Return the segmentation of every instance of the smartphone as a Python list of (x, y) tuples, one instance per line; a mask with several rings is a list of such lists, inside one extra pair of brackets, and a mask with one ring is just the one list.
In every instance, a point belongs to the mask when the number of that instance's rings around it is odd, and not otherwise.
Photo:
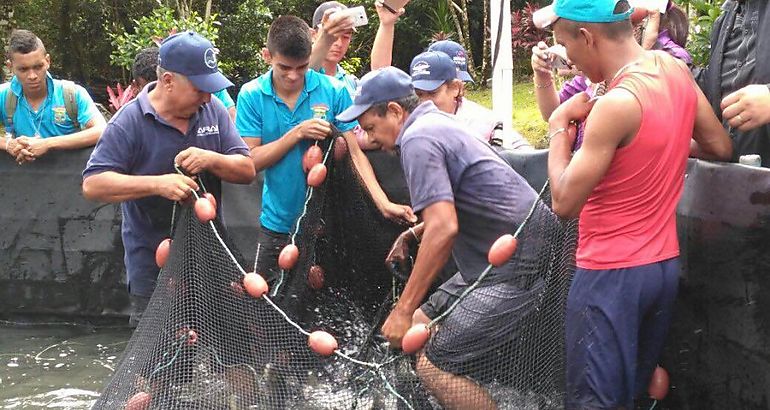
[(566, 54), (566, 49), (562, 46), (557, 44), (545, 50), (549, 56), (551, 60), (551, 65), (552, 69), (557, 70), (565, 69), (568, 70), (572, 69), (572, 67), (568, 62)]
[(338, 13), (347, 16), (352, 17), (354, 21), (354, 27), (358, 27), (363, 26), (368, 24), (368, 18), (364, 6), (358, 6), (340, 10), (334, 14)]
[(382, 4), (384, 8), (395, 14), (398, 14), (398, 11), (406, 5), (410, 0), (382, 0)]

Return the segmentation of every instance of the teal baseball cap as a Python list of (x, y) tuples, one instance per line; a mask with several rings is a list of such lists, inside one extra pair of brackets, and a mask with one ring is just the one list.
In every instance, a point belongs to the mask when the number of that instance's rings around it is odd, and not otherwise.
[(626, 12), (616, 14), (614, 11), (618, 2), (623, 0), (556, 0), (550, 5), (542, 8), (533, 13), (533, 22), (539, 28), (544, 29), (551, 25), (560, 18), (586, 23), (611, 23), (629, 19), (633, 12), (633, 8), (629, 8)]

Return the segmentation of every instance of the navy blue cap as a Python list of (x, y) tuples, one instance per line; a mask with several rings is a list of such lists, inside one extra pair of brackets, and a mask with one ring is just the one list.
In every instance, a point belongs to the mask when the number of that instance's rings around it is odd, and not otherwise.
[(399, 99), (407, 96), (414, 92), (411, 77), (400, 69), (389, 66), (368, 73), (361, 78), (359, 85), (353, 96), (353, 104), (335, 118), (342, 122), (351, 122), (359, 117), (375, 104)]
[(234, 85), (218, 70), (217, 55), (218, 51), (211, 42), (196, 32), (188, 31), (172, 35), (163, 40), (160, 46), (158, 61), (158, 65), (166, 70), (186, 76), (196, 88), (203, 92), (214, 93)]
[(435, 42), (428, 47), (428, 51), (440, 51), (445, 53), (451, 57), (458, 70), (458, 78), (465, 82), (474, 82), (468, 71), (467, 54), (464, 48), (460, 44), (450, 40), (443, 40)]
[(447, 54), (437, 51), (427, 51), (416, 56), (412, 61), (410, 68), (410, 72), (414, 88), (423, 91), (434, 91), (446, 82), (458, 78), (458, 71), (453, 61)]

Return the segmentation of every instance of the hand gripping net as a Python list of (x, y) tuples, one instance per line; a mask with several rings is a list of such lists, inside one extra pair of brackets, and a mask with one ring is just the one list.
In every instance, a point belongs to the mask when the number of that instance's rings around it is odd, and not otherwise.
[[(297, 264), (269, 294), (256, 299), (243, 290), (243, 277), (249, 269), (217, 220), (201, 224), (190, 207), (179, 207), (170, 255), (158, 278), (156, 290), (115, 372), (94, 408), (107, 409), (437, 409), (442, 407), (423, 384), (416, 370), (416, 357), (389, 348), (378, 331), (404, 284), (385, 267), (384, 259), (393, 240), (404, 228), (383, 219), (364, 189), (348, 155), (336, 160), (332, 154), (339, 140), (333, 138), (321, 143), (328, 172), (325, 182), (317, 188), (309, 188), (307, 202), (292, 239), (301, 252)], [(455, 308), (432, 323), (433, 334), (425, 349), (440, 351), (454, 358), (441, 366), (444, 370), (473, 381), (498, 408), (560, 409), (564, 395), (564, 314), (566, 295), (574, 267), (576, 224), (559, 222), (546, 206), (548, 194), (545, 188), (527, 221), (517, 234), (519, 246), (510, 263), (516, 265), (517, 275), (505, 281), (490, 275), (464, 294)], [(317, 330), (324, 330), (336, 338), (339, 348), (327, 358), (308, 348), (308, 333)], [(469, 337), (469, 325), (488, 326), (480, 331), (484, 338)], [(322, 280), (308, 274), (314, 264), (323, 268)], [(495, 309), (482, 309), (485, 319), (480, 321), (478, 307), (494, 301)], [(479, 389), (453, 392), (462, 395), (479, 394)]]

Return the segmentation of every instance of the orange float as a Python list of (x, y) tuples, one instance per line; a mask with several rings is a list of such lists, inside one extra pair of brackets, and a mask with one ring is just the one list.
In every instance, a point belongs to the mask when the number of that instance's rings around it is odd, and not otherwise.
[(658, 401), (663, 400), (666, 396), (669, 390), (669, 376), (667, 372), (664, 368), (657, 366), (653, 373), (650, 383), (648, 387), (648, 393), (650, 397)]
[(488, 261), (492, 266), (498, 267), (504, 265), (512, 256), (515, 253), (517, 245), (517, 240), (513, 235), (505, 234), (498, 238), (491, 247), (488, 253)]
[(169, 237), (165, 239), (157, 246), (155, 257), (156, 264), (159, 268), (163, 268), (165, 265), (168, 258), (170, 252), (170, 248), (172, 241)]
[(194, 210), (197, 218), (200, 222), (205, 224), (212, 220), (216, 217), (216, 209), (208, 199), (204, 197), (199, 197), (195, 202)]
[(309, 335), (308, 342), (310, 348), (319, 355), (326, 356), (331, 356), (338, 347), (338, 344), (335, 338), (330, 334), (324, 331), (314, 331)]
[(279, 255), (278, 262), (279, 267), (284, 270), (288, 270), (292, 269), (295, 265), (297, 261), (299, 255), (299, 251), (296, 245), (292, 244), (287, 244), (282, 250)]
[(316, 289), (314, 290), (319, 290), (323, 287), (325, 274), (324, 270), (321, 266), (317, 265), (313, 265), (309, 268), (308, 275), (308, 282), (311, 288)]
[(243, 286), (246, 291), (250, 295), (255, 298), (259, 298), (268, 292), (268, 284), (262, 276), (252, 272), (245, 274), (243, 281)]
[(413, 354), (419, 351), (427, 342), (430, 336), (430, 330), (428, 326), (424, 324), (418, 324), (413, 326), (407, 331), (402, 339), (401, 346), (402, 344), (402, 351), (407, 354)]
[(303, 156), (302, 163), (304, 172), (307, 172), (315, 166), (323, 161), (323, 153), (321, 149), (316, 145), (311, 145), (308, 149)]
[(307, 184), (312, 187), (317, 187), (321, 185), (324, 181), (326, 177), (327, 173), (327, 168), (323, 163), (319, 163), (312, 167), (309, 172), (307, 178)]
[(125, 410), (145, 410), (149, 409), (150, 403), (152, 398), (150, 394), (146, 392), (139, 392), (132, 396), (126, 403)]

